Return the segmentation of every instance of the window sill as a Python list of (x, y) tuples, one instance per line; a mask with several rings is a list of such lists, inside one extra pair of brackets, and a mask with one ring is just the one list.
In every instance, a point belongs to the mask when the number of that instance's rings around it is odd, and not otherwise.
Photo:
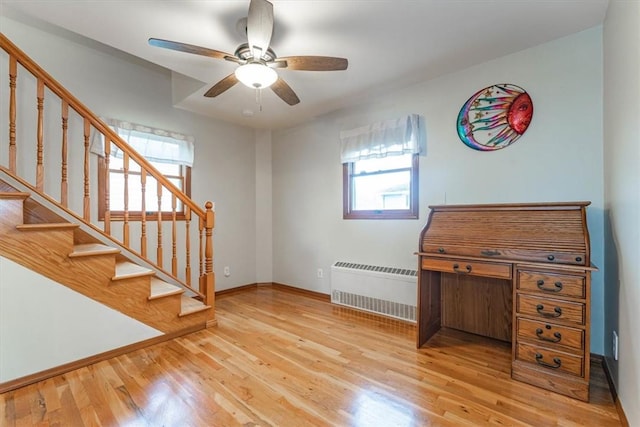
[(347, 212), (343, 214), (343, 219), (369, 219), (378, 220), (389, 219), (394, 220), (415, 219), (419, 219), (418, 213), (416, 212), (405, 210), (400, 211), (396, 210), (372, 210), (368, 211), (355, 211)]

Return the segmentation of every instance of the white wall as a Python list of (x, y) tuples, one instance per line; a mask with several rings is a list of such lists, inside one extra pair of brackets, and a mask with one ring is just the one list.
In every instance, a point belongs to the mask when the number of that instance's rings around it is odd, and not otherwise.
[(256, 283), (263, 283), (272, 282), (273, 243), (272, 234), (272, 214), (273, 210), (272, 201), (272, 152), (271, 131), (263, 130), (257, 130), (256, 135), (256, 209), (255, 213), (256, 217)]
[[(331, 287), (326, 273), (323, 280), (316, 277), (317, 268), (329, 269), (332, 263), (339, 260), (416, 269), (419, 232), (425, 225), (430, 204), (567, 201), (589, 200), (588, 221), (591, 237), (593, 262), (603, 269), (602, 53), (602, 29), (598, 27), (577, 34), (407, 88), (385, 96), (364, 101), (360, 106), (321, 117), (309, 123), (273, 133), (273, 273), (275, 281), (328, 294)], [(342, 220), (342, 170), (339, 157), (338, 136), (340, 131), (382, 119), (397, 117), (409, 113), (418, 113), (425, 117), (427, 133), (427, 152), (420, 162), (420, 220)], [(496, 152), (480, 152), (468, 149), (456, 135), (456, 117), (463, 103), (476, 91), (495, 83), (514, 83), (529, 91), (534, 105), (533, 120), (525, 135), (512, 146)], [(592, 315), (592, 352), (603, 354), (603, 278), (602, 270), (593, 274)]]
[(162, 335), (159, 331), (92, 300), (74, 291), (5, 258), (0, 257), (0, 383), (6, 382), (117, 348)]
[[(215, 202), (216, 226), (214, 233), (214, 262), (217, 290), (256, 282), (255, 238), (255, 138), (252, 130), (181, 110), (172, 107), (171, 72), (105, 46), (75, 36), (65, 31), (41, 24), (48, 31), (0, 15), (0, 30), (22, 50), (32, 58), (90, 109), (100, 116), (117, 118), (195, 136), (196, 154), (192, 177), (192, 197), (202, 207), (207, 199)], [(34, 169), (34, 154), (35, 128), (19, 129), (20, 157), (27, 164), (26, 169)], [(32, 96), (19, 103), (18, 123), (29, 114), (35, 114), (35, 91)], [(70, 173), (81, 184), (81, 151), (72, 154), (70, 165), (77, 165)], [(60, 113), (45, 115), (46, 123), (59, 132)], [(0, 104), (0, 128), (6, 129), (7, 103)], [(47, 180), (47, 188), (51, 190), (60, 180), (55, 176)], [(82, 143), (82, 135), (71, 134), (70, 144)], [(228, 278), (221, 274), (223, 266), (230, 266), (232, 274)], [(59, 140), (46, 133), (47, 144), (56, 144)], [(72, 195), (82, 195), (82, 187), (72, 187)], [(47, 170), (50, 174), (61, 167), (53, 162)], [(0, 134), (0, 145), (6, 144), (7, 132)], [(0, 161), (6, 164), (6, 149), (0, 152)], [(76, 198), (72, 204), (78, 210), (81, 206), (81, 199)], [(165, 257), (170, 255), (170, 244), (165, 243)], [(51, 101), (45, 94), (45, 108), (50, 107)], [(19, 83), (28, 87), (35, 84), (27, 80)], [(121, 223), (113, 223), (114, 230), (121, 230)], [(4, 81), (1, 96), (7, 96)], [(20, 79), (27, 74), (18, 72)], [(52, 149), (52, 145), (46, 145), (45, 150)], [(192, 265), (193, 270), (198, 271), (197, 265)], [(192, 263), (196, 252), (192, 250)], [(172, 234), (165, 231), (165, 237)]]
[[(614, 0), (610, 4), (604, 26), (604, 157), (605, 194), (606, 302), (605, 348), (606, 362), (610, 369), (625, 413), (631, 426), (640, 425), (640, 336), (640, 317), (637, 312), (640, 305), (640, 126), (640, 31), (640, 3), (636, 2)], [(619, 333), (619, 362), (613, 360), (611, 335), (614, 329)]]

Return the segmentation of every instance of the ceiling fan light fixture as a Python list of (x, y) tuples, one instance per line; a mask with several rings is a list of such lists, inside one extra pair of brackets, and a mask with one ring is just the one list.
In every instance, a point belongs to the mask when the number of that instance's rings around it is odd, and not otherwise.
[(278, 76), (275, 70), (259, 62), (252, 62), (239, 66), (235, 71), (235, 75), (239, 81), (248, 87), (255, 89), (261, 89), (269, 87), (278, 80)]

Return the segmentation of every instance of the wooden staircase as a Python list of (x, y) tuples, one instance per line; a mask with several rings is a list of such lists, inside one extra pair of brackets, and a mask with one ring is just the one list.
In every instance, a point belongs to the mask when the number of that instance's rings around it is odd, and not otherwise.
[[(5, 184), (0, 189), (0, 255), (22, 265), (101, 303), (167, 334), (174, 334), (206, 327), (208, 312), (213, 309), (197, 299), (188, 296), (183, 288), (160, 279), (153, 270), (141, 266), (124, 256), (119, 248), (104, 244), (80, 229), (80, 225), (68, 222), (59, 222), (59, 218), (52, 212), (47, 214), (43, 207), (31, 201), (25, 210), (25, 201), (30, 200), (30, 193), (9, 190)], [(54, 221), (45, 222), (48, 217)]]
[[(161, 332), (152, 342), (173, 337), (215, 325), (215, 275), (213, 269), (213, 231), (215, 224), (214, 204), (209, 200), (200, 206), (125, 141), (109, 126), (0, 32), (0, 62), (8, 64), (8, 74), (0, 75), (0, 87), (8, 88), (0, 97), (9, 116), (0, 120), (0, 234), (0, 255)], [(88, 364), (131, 348), (131, 344), (5, 382), (0, 382), (0, 393)], [(115, 190), (109, 187), (109, 159), (116, 151), (122, 154), (124, 189)], [(111, 218), (110, 200), (125, 200), (123, 218)], [(128, 203), (132, 200), (141, 200), (141, 218), (131, 218)], [(103, 141), (101, 152), (91, 151), (91, 142), (94, 138)], [(153, 194), (158, 201), (151, 206), (145, 204), (147, 194)], [(106, 166), (101, 170), (95, 156), (99, 156)], [(128, 184), (139, 179), (138, 186)], [(103, 209), (103, 218), (95, 213)], [(107, 190), (101, 192), (101, 181)]]

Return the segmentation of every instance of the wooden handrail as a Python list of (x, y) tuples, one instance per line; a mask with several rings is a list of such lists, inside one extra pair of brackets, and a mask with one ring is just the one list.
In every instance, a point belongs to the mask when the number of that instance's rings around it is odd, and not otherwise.
[[(111, 128), (0, 32), (0, 47), (9, 55), (9, 169), (0, 165), (0, 169), (86, 225), (155, 267), (160, 272), (172, 278), (195, 293), (206, 303), (212, 305), (214, 301), (214, 285), (212, 236), (214, 217), (212, 202), (207, 202), (204, 210), (160, 172), (147, 160), (132, 148)], [(158, 206), (157, 218), (158, 231), (157, 263), (147, 258), (146, 213), (144, 199), (142, 203), (142, 233), (140, 238), (141, 254), (130, 247), (128, 209), (125, 201), (125, 221), (123, 225), (123, 241), (116, 240), (111, 234), (108, 192), (104, 202), (107, 208), (104, 220), (104, 231), (91, 223), (91, 189), (89, 160), (91, 128), (103, 135), (105, 143), (106, 182), (108, 191), (109, 155), (112, 143), (122, 151), (127, 171), (129, 162), (134, 162), (140, 167), (142, 184), (142, 197), (145, 197), (145, 182), (147, 177), (154, 178), (157, 184)], [(35, 186), (18, 175), (16, 133), (16, 103), (17, 63), (37, 80), (37, 124), (36, 179)], [(61, 100), (62, 156), (60, 200), (56, 200), (45, 193), (45, 155), (48, 144), (44, 134), (45, 94), (45, 87)], [(191, 287), (191, 273), (190, 246), (186, 251), (185, 281), (178, 279), (177, 256), (176, 206), (178, 201), (183, 205), (186, 217), (186, 244), (191, 245), (189, 222), (194, 214), (202, 226), (200, 232), (200, 290)], [(82, 213), (77, 213), (69, 208), (67, 158), (70, 147), (68, 140), (69, 108), (80, 116), (82, 123), (81, 127), (83, 152), (82, 161), (83, 180), (82, 185)], [(171, 273), (163, 268), (161, 199), (164, 188), (170, 193), (172, 216), (172, 242)], [(213, 309), (207, 324), (215, 322)], [(125, 185), (125, 199), (127, 199), (128, 176)], [(203, 232), (205, 237), (204, 245), (206, 249), (203, 254), (202, 243)]]
[(147, 170), (158, 181), (167, 188), (179, 198), (181, 202), (188, 206), (194, 214), (202, 218), (206, 216), (205, 211), (177, 188), (172, 182), (167, 179), (150, 163), (141, 155), (135, 151), (114, 131), (43, 69), (17, 47), (0, 31), (0, 44), (7, 53), (16, 58), (17, 62), (34, 75), (41, 79), (46, 87), (62, 99), (64, 99), (70, 107), (83, 117), (89, 120), (90, 124), (96, 129), (109, 138), (119, 148)]

